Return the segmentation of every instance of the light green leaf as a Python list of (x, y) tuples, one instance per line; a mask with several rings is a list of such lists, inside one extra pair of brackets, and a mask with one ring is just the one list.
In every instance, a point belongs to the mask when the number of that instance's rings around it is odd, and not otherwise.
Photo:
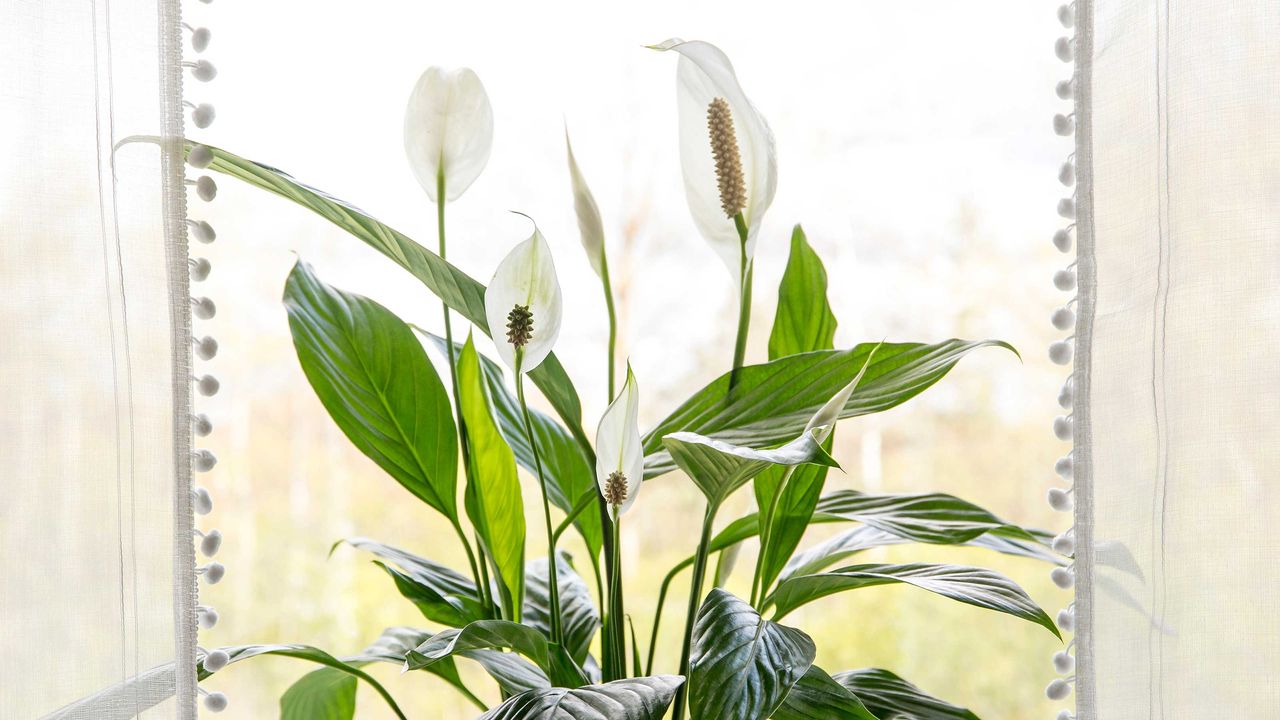
[[(289, 657), (310, 661), (354, 676), (370, 685), (382, 697), (398, 718), (405, 720), (405, 716), (392, 697), (381, 684), (358, 667), (359, 662), (349, 663), (338, 659), (326, 652), (312, 646), (297, 644), (274, 644), (270, 645), (253, 645), (231, 646), (219, 648), (229, 655), (228, 665), (262, 655), (272, 655)], [(203, 681), (214, 673), (204, 669), (202, 660), (197, 665), (197, 681)]]
[(673, 459), (687, 474), (704, 495), (711, 506), (718, 507), (725, 499), (749, 480), (771, 464), (788, 466), (809, 463), (836, 466), (835, 462), (815, 439), (812, 432), (807, 432), (783, 446), (773, 449), (760, 450), (732, 444), (693, 433), (677, 432), (663, 437), (663, 443)]
[[(848, 350), (827, 350), (789, 356), (764, 364), (744, 367), (731, 394), (728, 373), (701, 389), (644, 437), (646, 479), (671, 471), (676, 466), (661, 441), (666, 436), (683, 430), (734, 444), (755, 447), (772, 447), (796, 437), (818, 409), (866, 367), (866, 373), (840, 413), (841, 419), (884, 411), (905, 402), (938, 381), (968, 352), (986, 346), (1012, 347), (1003, 342), (950, 340), (930, 346), (916, 343), (865, 343)], [(874, 359), (866, 363), (874, 349)]]
[(308, 264), (297, 262), (286, 283), (284, 300), (295, 347), (302, 368), (324, 407), (353, 444), (412, 493), (456, 523), (457, 435), (447, 392), (421, 345), (407, 325), (385, 308), (369, 299), (328, 286), (318, 279)]
[[(588, 586), (572, 567), (570, 555), (561, 551), (557, 565), (559, 577), (559, 597), (563, 632), (567, 651), (578, 664), (584, 663), (593, 638), (600, 625), (600, 616), (593, 602)], [(526, 590), (524, 606), (523, 622), (550, 636), (549, 564), (546, 558), (537, 558), (526, 565)]]
[[(314, 212), (378, 251), (419, 279), (431, 292), (487, 335), (491, 335), (485, 316), (483, 285), (403, 234), (382, 223), (355, 207), (300, 182), (281, 170), (243, 158), (220, 148), (206, 146), (214, 157), (209, 169), (225, 174), (289, 200)], [(581, 402), (572, 383), (555, 355), (551, 354), (529, 376), (541, 390), (584, 448), (590, 447), (582, 430)], [(159, 138), (136, 136), (121, 142), (159, 142)], [(184, 149), (189, 153), (194, 143), (187, 139)]]
[(448, 629), (433, 636), (408, 653), (405, 660), (405, 670), (416, 670), (469, 651), (502, 648), (514, 650), (535, 663), (548, 677), (552, 685), (560, 687), (577, 687), (588, 683), (586, 676), (561, 647), (549, 642), (543, 633), (529, 626), (502, 620), (485, 620), (472, 623), (461, 629)]
[[(567, 514), (584, 495), (597, 493), (595, 479), (587, 458), (571, 433), (553, 419), (530, 407), (531, 421), (548, 487), (550, 501)], [(478, 354), (500, 432), (514, 453), (518, 463), (531, 473), (536, 473), (535, 459), (524, 427), (520, 404), (504, 381), (504, 371), (500, 365), (486, 357)], [(603, 542), (600, 514), (589, 510), (578, 514), (574, 522), (593, 558), (599, 557)], [(447, 340), (426, 332), (441, 353), (446, 352)], [(455, 341), (455, 361), (461, 352), (463, 345)]]
[(530, 691), (513, 697), (482, 716), (479, 720), (661, 720), (683, 680), (682, 676), (665, 675), (618, 680), (604, 684), (586, 686), (573, 689), (557, 688)]
[(692, 718), (732, 718), (736, 720), (763, 720), (775, 712), (791, 689), (807, 671), (817, 653), (813, 642), (805, 633), (764, 619), (747, 603), (720, 589), (713, 589), (701, 605), (693, 631), (689, 700)]
[(792, 577), (779, 585), (767, 603), (776, 606), (775, 618), (780, 619), (795, 609), (814, 600), (843, 591), (896, 583), (909, 584), (964, 603), (1001, 612), (1041, 625), (1061, 639), (1060, 633), (1051, 619), (1016, 583), (1001, 574), (981, 568), (955, 565), (913, 563), (900, 565), (876, 564), (855, 565), (824, 573)]
[[(777, 511), (771, 521), (768, 547), (763, 549), (757, 561), (762, 567), (762, 588), (770, 587), (800, 542), (810, 523), (824, 486), (828, 468), (820, 465), (803, 465), (795, 467), (780, 496)], [(784, 468), (770, 467), (755, 478), (754, 487), (758, 507), (767, 507), (778, 484), (782, 482), (785, 472)], [(831, 449), (830, 437), (826, 444), (826, 449)]]
[(900, 718), (914, 720), (981, 720), (967, 709), (955, 706), (930, 696), (917, 687), (891, 672), (881, 669), (866, 669), (839, 673), (833, 678), (858, 697), (878, 718)]
[(837, 321), (827, 300), (827, 274), (820, 259), (811, 247), (801, 226), (796, 224), (791, 239), (790, 255), (779, 287), (777, 309), (768, 344), (768, 358), (773, 360), (790, 355), (832, 348)]
[(813, 720), (818, 717), (824, 720), (878, 720), (851, 691), (841, 685), (820, 668), (813, 664), (787, 695), (782, 706), (772, 715), (773, 720)]
[(355, 716), (357, 681), (355, 676), (332, 668), (324, 667), (308, 673), (290, 686), (280, 699), (280, 720), (351, 720)]
[(472, 481), (466, 488), (465, 507), (485, 551), (495, 565), (507, 617), (519, 619), (524, 583), (524, 558), (525, 522), (521, 492), (514, 456), (495, 423), (491, 403), (472, 338), (469, 334), (457, 367), (461, 405), (471, 451)]
[(334, 548), (343, 543), (372, 554), (398, 566), (401, 570), (396, 570), (380, 563), (376, 563), (392, 577), (402, 595), (414, 603), (427, 619), (454, 627), (460, 627), (474, 620), (489, 618), (480, 600), (477, 589), (471, 580), (445, 566), (396, 548), (365, 538), (357, 537), (335, 543)]

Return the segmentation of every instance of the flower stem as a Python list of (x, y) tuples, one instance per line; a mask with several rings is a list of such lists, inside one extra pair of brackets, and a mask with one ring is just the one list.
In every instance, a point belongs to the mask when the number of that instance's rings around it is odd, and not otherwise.
[(652, 675), (659, 628), (662, 614), (671, 583), (679, 572), (693, 564), (693, 558), (687, 558), (671, 569), (664, 578), (661, 584), (655, 608), (651, 636), (646, 665), (645, 675)]
[[(459, 429), (461, 454), (466, 482), (471, 483), (471, 471), (469, 459), (469, 447), (462, 413), (451, 325), (451, 313), (447, 304), (442, 302), (445, 335), (447, 346), (446, 355), (449, 369), (455, 413)], [(492, 605), (488, 590), (487, 583), (482, 584), (480, 575), (473, 550), (456, 518), (453, 525), (467, 553), (473, 579), (476, 584), (482, 605), (491, 609)], [(439, 171), (437, 178), (438, 253), (442, 260), (446, 258), (445, 210), (446, 202), (444, 173)]]
[(674, 704), (674, 720), (682, 720), (684, 717), (691, 657), (691, 643), (694, 626), (702, 597), (702, 590), (709, 552), (713, 524), (718, 507), (709, 503), (703, 521), (700, 539), (695, 558), (684, 634), (683, 638), (681, 659), (678, 674), (686, 677), (686, 681), (677, 692)]
[(740, 370), (744, 363), (746, 346), (749, 331), (753, 268), (747, 256), (747, 247), (748, 229), (741, 211), (733, 217), (740, 241), (740, 284), (739, 313), (733, 363), (729, 384), (731, 390), (736, 384)]
[(601, 256), (601, 276), (609, 322), (607, 382), (608, 392), (608, 398), (611, 402), (615, 395), (615, 360), (617, 329), (616, 313), (607, 259), (602, 251)]
[(548, 543), (549, 580), (551, 641), (563, 646), (563, 639), (558, 582), (558, 567), (556, 547), (556, 537), (552, 525), (546, 478), (543, 469), (524, 392), (523, 373), (521, 369), (523, 357), (523, 348), (516, 348), (516, 384), (518, 400), (522, 411), (526, 435), (535, 461), (535, 466), (540, 484), (546, 532)]
[(611, 637), (611, 654), (606, 682), (626, 677), (624, 617), (623, 605), (620, 554), (620, 518), (615, 518), (613, 525), (613, 546), (614, 570), (609, 592), (608, 630)]

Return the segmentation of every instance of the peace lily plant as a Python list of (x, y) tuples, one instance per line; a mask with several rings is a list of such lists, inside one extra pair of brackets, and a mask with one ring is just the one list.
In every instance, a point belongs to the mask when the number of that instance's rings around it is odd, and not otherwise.
[[(823, 267), (798, 224), (793, 231), (765, 363), (745, 365), (755, 246), (776, 187), (776, 155), (770, 127), (746, 96), (726, 55), (710, 43), (669, 40), (652, 48), (676, 54), (680, 156), (692, 220), (734, 276), (741, 307), (732, 365), (643, 434), (638, 425), (641, 385), (628, 365), (621, 388), (615, 387), (614, 318), (604, 222), (566, 136), (570, 200), (589, 261), (602, 284), (609, 321), (607, 408), (597, 424), (586, 422), (576, 388), (554, 353), (563, 302), (550, 247), (537, 228), (499, 263), (487, 288), (445, 260), (445, 209), (482, 173), (492, 145), (492, 112), (482, 84), (471, 70), (428, 69), (413, 89), (405, 119), (405, 146), (411, 168), (438, 212), (437, 253), (363, 213), (270, 167), (217, 148), (187, 143), (212, 157), (212, 168), (293, 201), (325, 217), (417, 278), (444, 304), (444, 338), (419, 330), (371, 299), (332, 287), (300, 259), (285, 282), (284, 299), (299, 364), (328, 413), (355, 446), (452, 527), (470, 562), (463, 572), (379, 541), (356, 537), (342, 542), (369, 555), (426, 620), (423, 628), (392, 628), (360, 654), (339, 657), (306, 645), (227, 646), (200, 657), (199, 678), (257, 654), (289, 655), (324, 665), (297, 682), (280, 700), (285, 717), (352, 718), (356, 682), (369, 683), (397, 716), (404, 717), (391, 692), (361, 668), (380, 661), (439, 675), (475, 704), (482, 718), (676, 720), (975, 718), (974, 714), (933, 697), (886, 669), (830, 672), (815, 665), (815, 639), (782, 620), (818, 597), (898, 582), (1037, 624), (1057, 636), (1057, 626), (1015, 582), (988, 569), (929, 563), (858, 563), (854, 557), (870, 548), (909, 543), (974, 546), (1065, 565), (1046, 534), (1006, 522), (973, 504), (947, 494), (891, 495), (822, 490), (835, 461), (829, 453), (838, 421), (894, 408), (936, 383), (967, 353), (997, 341), (877, 342), (837, 350)], [(689, 541), (689, 557), (668, 572), (643, 645), (629, 620), (618, 530), (626, 516), (670, 510), (645, 505), (642, 485), (668, 474), (667, 482), (691, 482), (706, 498), (700, 537)], [(678, 667), (655, 667), (658, 627), (675, 578), (691, 568)], [(748, 598), (735, 597), (722, 587), (742, 547), (759, 539)], [(543, 505), (542, 531), (528, 539), (518, 466), (532, 474)], [(501, 700), (487, 703), (456, 673), (457, 662), (477, 662), (496, 682)], [(716, 524), (728, 497), (750, 485), (758, 511)], [(807, 529), (822, 522), (851, 526), (834, 537), (801, 550)], [(569, 530), (580, 534), (588, 554), (573, 565), (557, 544)], [(554, 415), (532, 409), (526, 399), (526, 379), (539, 389)], [(474, 331), (491, 336), (501, 365), (478, 351)], [(451, 312), (471, 325), (463, 342), (454, 339)], [(441, 353), (450, 375), (441, 379), (425, 348)], [(706, 578), (716, 557), (718, 568), (709, 591)]]

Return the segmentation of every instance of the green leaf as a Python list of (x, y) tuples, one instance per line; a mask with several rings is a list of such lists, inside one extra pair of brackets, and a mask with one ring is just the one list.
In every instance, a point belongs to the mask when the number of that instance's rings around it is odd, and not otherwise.
[(480, 600), (477, 588), (471, 580), (447, 567), (391, 546), (365, 538), (357, 537), (335, 543), (334, 548), (344, 543), (354, 548), (368, 552), (398, 566), (398, 570), (376, 563), (393, 578), (400, 593), (417, 607), (428, 620), (455, 627), (460, 627), (472, 621), (489, 618)]
[(492, 407), (472, 339), (469, 335), (457, 367), (461, 405), (471, 451), (472, 479), (465, 491), (465, 507), (485, 551), (495, 565), (507, 617), (519, 619), (524, 583), (524, 558), (525, 524), (522, 497), (514, 456), (494, 421)]
[(834, 679), (857, 696), (878, 718), (900, 718), (914, 720), (981, 720), (967, 709), (955, 706), (930, 696), (917, 687), (891, 672), (881, 669), (865, 669), (836, 674)]
[[(762, 567), (762, 588), (770, 587), (798, 545), (809, 526), (824, 486), (828, 468), (817, 465), (804, 465), (795, 467), (780, 497), (776, 513), (770, 521), (770, 533), (768, 547), (764, 549), (757, 561)], [(768, 507), (776, 488), (785, 476), (785, 468), (771, 466), (755, 478), (754, 489), (758, 507)], [(829, 451), (832, 438), (828, 438), (824, 448)]]
[(590, 685), (574, 689), (556, 688), (532, 691), (515, 696), (481, 716), (480, 720), (661, 720), (671, 703), (676, 691), (683, 682), (683, 677), (675, 675), (658, 676), (624, 679), (597, 685)]
[(940, 493), (888, 495), (870, 495), (851, 490), (833, 492), (824, 498), (822, 514), (860, 522), (912, 541), (934, 544), (957, 544), (967, 542), (983, 534), (988, 533), (1030, 542), (1038, 542), (1037, 538), (1027, 530), (1004, 521), (980, 507), (951, 495)]
[(357, 681), (355, 676), (332, 668), (324, 667), (306, 674), (292, 685), (280, 698), (281, 720), (351, 720), (355, 716)]
[[(543, 671), (518, 655), (495, 650), (478, 649), (459, 651), (454, 654), (479, 663), (506, 694), (517, 694), (532, 689), (549, 687), (550, 683)], [(346, 658), (347, 661), (362, 660), (388, 662), (403, 667), (407, 656), (414, 649), (432, 638), (432, 633), (420, 629), (405, 627), (387, 628), (376, 643), (354, 658)], [(443, 658), (420, 669), (440, 676), (463, 692), (469, 694), (458, 673), (452, 658)]]
[[(567, 514), (572, 511), (577, 501), (587, 494), (598, 493), (592, 467), (571, 433), (553, 419), (531, 408), (530, 416), (546, 479), (551, 502)], [(517, 462), (531, 473), (536, 473), (535, 461), (523, 423), (521, 408), (515, 395), (507, 388), (502, 367), (483, 355), (478, 355), (500, 431), (515, 455)], [(598, 558), (603, 544), (600, 513), (585, 511), (577, 516), (574, 523), (593, 557)], [(425, 332), (442, 353), (446, 351), (446, 339)], [(454, 342), (455, 361), (462, 350), (462, 344)]]
[[(310, 661), (354, 676), (370, 685), (382, 697), (398, 718), (405, 720), (405, 716), (392, 697), (381, 684), (354, 664), (337, 659), (328, 653), (312, 646), (297, 644), (271, 644), (269, 645), (253, 645), (231, 646), (219, 648), (229, 655), (228, 665), (251, 658), (266, 655), (283, 656)], [(204, 669), (202, 660), (197, 665), (197, 681), (203, 681), (214, 673)]]
[(782, 706), (772, 715), (773, 720), (812, 720), (819, 717), (825, 720), (880, 720), (872, 714), (856, 695), (836, 681), (820, 668), (813, 664), (787, 695)]
[(586, 676), (562, 648), (548, 641), (543, 633), (529, 626), (502, 620), (485, 620), (472, 623), (461, 629), (447, 629), (433, 636), (408, 653), (405, 660), (405, 670), (414, 670), (423, 668), (467, 651), (503, 648), (514, 650), (530, 660), (546, 673), (552, 685), (562, 687), (576, 687), (587, 684)]
[(909, 584), (964, 603), (1001, 612), (1041, 625), (1060, 638), (1060, 634), (1053, 622), (1037, 604), (1014, 582), (1001, 574), (981, 568), (954, 565), (914, 563), (900, 565), (878, 564), (855, 565), (824, 573), (792, 577), (779, 585), (768, 602), (776, 607), (775, 618), (779, 619), (806, 603), (838, 592), (895, 583)]
[[(691, 432), (738, 445), (769, 448), (797, 437), (815, 412), (866, 367), (865, 374), (839, 416), (846, 418), (884, 411), (905, 402), (938, 381), (968, 352), (987, 345), (1014, 349), (1004, 342), (950, 340), (932, 345), (913, 343), (865, 343), (848, 350), (826, 350), (788, 356), (765, 364), (743, 367), (733, 392), (729, 392), (729, 372), (704, 387), (644, 437), (646, 480), (674, 469), (675, 465), (661, 439), (677, 431)], [(874, 359), (866, 362), (874, 349)]]
[(809, 463), (836, 466), (835, 462), (814, 438), (812, 432), (807, 432), (783, 446), (773, 449), (760, 450), (732, 444), (692, 433), (678, 432), (663, 437), (663, 443), (674, 460), (702, 492), (711, 506), (717, 507), (730, 495), (762, 470), (771, 465), (783, 465), (787, 466)]
[[(209, 169), (225, 174), (284, 198), (312, 211), (378, 251), (419, 279), (434, 294), (487, 335), (492, 335), (486, 321), (483, 285), (403, 234), (382, 223), (355, 207), (296, 180), (281, 170), (243, 158), (220, 148), (206, 146), (214, 157)], [(544, 394), (584, 447), (589, 447), (581, 428), (582, 420), (581, 403), (574, 386), (553, 352), (529, 376)], [(139, 141), (159, 142), (158, 138), (137, 136), (121, 142)], [(196, 144), (187, 139), (185, 147), (187, 153)]]
[(796, 224), (792, 234), (789, 258), (779, 287), (777, 309), (768, 344), (768, 358), (773, 360), (790, 355), (832, 348), (837, 321), (827, 300), (827, 274), (820, 259), (811, 247), (801, 226)]
[[(593, 602), (588, 586), (572, 567), (570, 555), (561, 551), (557, 565), (559, 594), (563, 634), (567, 650), (576, 663), (584, 663), (594, 636), (600, 625), (600, 616)], [(549, 564), (546, 558), (537, 558), (526, 565), (526, 589), (523, 622), (550, 636)]]
[(713, 589), (702, 604), (693, 631), (689, 701), (692, 718), (732, 718), (736, 720), (763, 720), (775, 712), (791, 689), (807, 671), (817, 653), (813, 642), (805, 633), (764, 619), (747, 603), (720, 589)]
[(304, 372), (326, 410), (354, 445), (412, 493), (457, 524), (456, 487), (457, 465), (457, 436), (448, 393), (411, 329), (387, 309), (369, 299), (328, 286), (318, 279), (308, 264), (298, 261), (285, 284), (284, 300), (295, 347)]

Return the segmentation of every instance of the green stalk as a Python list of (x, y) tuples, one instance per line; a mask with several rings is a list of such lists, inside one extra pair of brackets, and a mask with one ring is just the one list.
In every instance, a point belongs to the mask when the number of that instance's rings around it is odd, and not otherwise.
[(601, 277), (609, 322), (607, 383), (608, 391), (608, 398), (611, 402), (615, 395), (615, 359), (617, 327), (616, 315), (607, 258), (602, 249), (601, 256)]
[(517, 394), (523, 416), (526, 434), (534, 459), (541, 490), (546, 532), (549, 548), (549, 580), (551, 641), (563, 646), (563, 639), (558, 582), (558, 568), (555, 533), (552, 525), (547, 484), (535, 438), (524, 392), (523, 380), (524, 374), (521, 369), (523, 357), (523, 348), (519, 346), (516, 350), (515, 370)]
[[(695, 557), (682, 649), (681, 659), (678, 673), (688, 678), (691, 658), (691, 643), (694, 626), (700, 604), (712, 533), (712, 527), (718, 507), (709, 503), (704, 517), (699, 545)], [(674, 720), (682, 720), (685, 715), (685, 702), (687, 695), (688, 681), (678, 689), (674, 704)]]
[(615, 518), (613, 528), (614, 571), (609, 594), (609, 631), (611, 638), (611, 664), (612, 677), (605, 677), (606, 681), (620, 679), (626, 676), (624, 619), (620, 553), (620, 518)]
[[(462, 412), (456, 363), (453, 353), (454, 348), (451, 327), (451, 313), (448, 305), (442, 302), (443, 316), (447, 349), (446, 355), (450, 374), (452, 392), (460, 435), (460, 445), (466, 483), (471, 483), (471, 472), (469, 458), (469, 449)], [(446, 258), (445, 210), (446, 203), (444, 174), (441, 170), (437, 175), (438, 253), (442, 260)], [(484, 606), (491, 608), (487, 584), (481, 586), (481, 579), (473, 550), (460, 525), (455, 518), (454, 527), (466, 551), (473, 579), (476, 584)]]
[(740, 284), (739, 313), (733, 363), (729, 384), (731, 390), (736, 384), (740, 370), (744, 363), (747, 340), (749, 332), (753, 268), (747, 256), (747, 241), (749, 230), (740, 211), (733, 217), (740, 241)]
[(771, 524), (777, 512), (781, 497), (794, 471), (796, 466), (789, 466), (785, 471), (781, 480), (774, 491), (766, 513), (763, 507), (759, 516), (760, 548), (757, 558), (751, 593), (751, 604), (759, 610), (763, 608), (757, 607), (757, 600), (763, 598), (768, 588), (763, 586), (765, 581), (763, 576), (764, 562), (772, 541)]

